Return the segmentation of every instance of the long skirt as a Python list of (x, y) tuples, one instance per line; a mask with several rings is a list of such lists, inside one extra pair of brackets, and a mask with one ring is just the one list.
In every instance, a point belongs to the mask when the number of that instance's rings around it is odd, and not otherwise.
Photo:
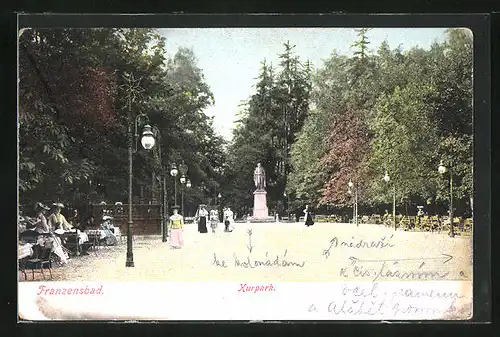
[(231, 221), (229, 220), (225, 220), (224, 225), (225, 223), (225, 232), (232, 232), (233, 228), (232, 230)]
[(170, 242), (171, 246), (176, 248), (180, 248), (184, 245), (183, 236), (183, 229), (171, 229), (170, 234)]
[(117, 238), (114, 233), (110, 230), (106, 228), (107, 229), (103, 229), (106, 235), (105, 239), (106, 245), (117, 245), (118, 241)]
[(311, 226), (314, 225), (314, 222), (310, 213), (308, 213), (306, 219), (305, 225), (307, 226)]
[(200, 217), (198, 224), (198, 231), (201, 233), (207, 233), (208, 231), (207, 226), (206, 217)]
[(62, 265), (63, 264), (67, 264), (68, 262), (69, 256), (67, 252), (63, 249), (62, 241), (61, 241), (60, 237), (57, 236), (53, 234), (50, 239), (53, 241), (53, 252), (59, 259)]
[(210, 225), (212, 229), (212, 231), (215, 231), (217, 229), (218, 225), (218, 219), (211, 219), (210, 221)]

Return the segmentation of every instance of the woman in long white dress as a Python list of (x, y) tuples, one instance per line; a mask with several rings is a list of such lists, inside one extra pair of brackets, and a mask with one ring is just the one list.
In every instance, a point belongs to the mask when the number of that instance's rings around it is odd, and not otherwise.
[(229, 221), (229, 232), (232, 232), (234, 229), (234, 213), (228, 206), (228, 210), (227, 217)]
[(211, 210), (210, 213), (210, 224), (212, 231), (212, 233), (216, 233), (215, 232), (218, 226), (218, 214), (217, 210)]

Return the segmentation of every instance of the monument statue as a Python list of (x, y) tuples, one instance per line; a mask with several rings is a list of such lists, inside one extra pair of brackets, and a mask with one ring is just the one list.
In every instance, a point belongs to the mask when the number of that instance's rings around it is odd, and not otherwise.
[(254, 171), (254, 182), (257, 189), (255, 190), (260, 191), (261, 191), (265, 190), (266, 184), (265, 172), (263, 168), (259, 162), (257, 165), (257, 166)]

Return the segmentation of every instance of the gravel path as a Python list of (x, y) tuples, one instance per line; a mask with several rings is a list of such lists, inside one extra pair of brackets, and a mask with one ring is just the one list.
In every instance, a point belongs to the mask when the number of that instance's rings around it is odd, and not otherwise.
[[(428, 276), (415, 276), (398, 278), (405, 272), (441, 273), (442, 279), (471, 280), (472, 272), (472, 240), (470, 236), (458, 236), (452, 239), (445, 234), (422, 232), (409, 232), (397, 231), (383, 226), (360, 224), (358, 228), (351, 224), (340, 224), (318, 223), (308, 228), (301, 223), (273, 224), (236, 224), (234, 232), (224, 234), (222, 224), (216, 233), (199, 234), (195, 225), (186, 225), (184, 232), (185, 247), (181, 249), (171, 249), (168, 243), (161, 243), (161, 236), (136, 236), (133, 247), (135, 267), (125, 268), (126, 246), (125, 240), (118, 246), (102, 248), (85, 256), (73, 257), (67, 266), (53, 268), (53, 281), (200, 281), (325, 282), (351, 280), (370, 281), (383, 268), (386, 279), (415, 281), (424, 280)], [(250, 249), (248, 229), (252, 231)], [(382, 241), (386, 247), (379, 243), (377, 247), (367, 248)], [(339, 275), (344, 267), (344, 276)], [(40, 280), (41, 276), (35, 275), (35, 279)], [(324, 254), (331, 244), (328, 254)], [(381, 282), (384, 277), (379, 275)]]

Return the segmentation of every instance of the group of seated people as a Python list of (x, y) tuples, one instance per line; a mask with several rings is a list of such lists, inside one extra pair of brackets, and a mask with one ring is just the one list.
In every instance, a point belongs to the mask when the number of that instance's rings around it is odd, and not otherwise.
[[(87, 254), (85, 247), (88, 249), (89, 245), (84, 244), (89, 241), (86, 231), (94, 229), (99, 232), (99, 240), (103, 240), (106, 244), (110, 245), (117, 244), (118, 241), (115, 234), (116, 231), (112, 224), (112, 217), (108, 216), (103, 217), (103, 221), (101, 225), (96, 224), (92, 214), (84, 221), (78, 221), (78, 213), (75, 208), (72, 220), (67, 221), (65, 216), (61, 212), (64, 207), (63, 203), (54, 203), (52, 209), (41, 203), (37, 203), (35, 207), (35, 217), (32, 218), (20, 216), (18, 223), (18, 230), (21, 238), (27, 238), (31, 237), (38, 245), (43, 245), (47, 242), (51, 243), (53, 248), (53, 252), (60, 264), (66, 264), (70, 258), (66, 247), (68, 242), (68, 233), (76, 235), (76, 246), (78, 253)], [(46, 217), (47, 211), (51, 211), (50, 215)]]
[(52, 211), (48, 218), (44, 214), (52, 209), (38, 202), (35, 207), (35, 212), (36, 214), (34, 218), (22, 217), (19, 220), (19, 229), (20, 235), (24, 238), (31, 238), (34, 242), (36, 239), (36, 244), (43, 246), (50, 244), (53, 248), (53, 252), (58, 259), (59, 264), (68, 264), (69, 255), (66, 249), (64, 249), (62, 235), (67, 230), (71, 230), (73, 227), (65, 218), (61, 213), (61, 211), (64, 205), (60, 203), (53, 203)]

